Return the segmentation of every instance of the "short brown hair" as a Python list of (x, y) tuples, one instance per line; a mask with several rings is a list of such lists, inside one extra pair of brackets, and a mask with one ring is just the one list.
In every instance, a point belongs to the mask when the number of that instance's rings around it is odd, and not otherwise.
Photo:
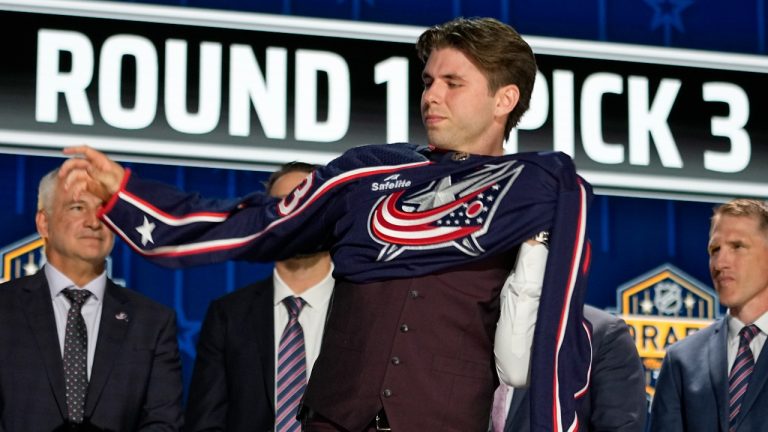
[(537, 70), (535, 57), (530, 47), (512, 27), (492, 18), (458, 18), (446, 23), (429, 28), (419, 37), (416, 47), (419, 56), (425, 63), (433, 50), (444, 48), (454, 48), (464, 53), (487, 78), (490, 93), (494, 93), (503, 86), (513, 84), (519, 88), (520, 96), (518, 103), (508, 117), (505, 127), (505, 138), (513, 127), (517, 125), (521, 117), (528, 109)]
[(266, 193), (269, 194), (275, 182), (283, 176), (291, 172), (303, 172), (309, 174), (321, 166), (303, 162), (293, 161), (281, 165), (279, 169), (271, 174), (265, 184)]
[(725, 215), (736, 216), (755, 217), (758, 221), (761, 230), (768, 234), (768, 205), (765, 201), (753, 199), (735, 199), (714, 208), (713, 215), (711, 220), (712, 226), (719, 216)]

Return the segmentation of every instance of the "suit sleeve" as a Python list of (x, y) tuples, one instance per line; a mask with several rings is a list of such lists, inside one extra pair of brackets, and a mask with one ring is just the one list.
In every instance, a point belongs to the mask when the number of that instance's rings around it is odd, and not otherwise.
[(185, 417), (186, 423), (184, 430), (189, 432), (198, 431), (224, 431), (226, 427), (226, 417), (229, 405), (224, 354), (225, 338), (225, 321), (218, 302), (214, 301), (211, 305), (204, 320), (198, 342), (197, 351), (189, 393)]
[(169, 312), (159, 334), (153, 360), (151, 373), (146, 391), (142, 412), (142, 417), (137, 430), (146, 432), (153, 431), (178, 431), (182, 424), (182, 396), (183, 390), (180, 358), (177, 341), (176, 322), (175, 313)]
[(645, 428), (646, 411), (645, 384), (644, 369), (625, 321), (616, 319), (610, 322), (605, 331), (602, 342), (594, 359), (590, 392), (591, 400), (590, 430), (597, 432), (642, 432)]
[(657, 382), (650, 415), (650, 426), (649, 430), (652, 432), (681, 432), (685, 431), (682, 414), (681, 392), (682, 384), (680, 371), (674, 353), (674, 348), (669, 348), (665, 357)]

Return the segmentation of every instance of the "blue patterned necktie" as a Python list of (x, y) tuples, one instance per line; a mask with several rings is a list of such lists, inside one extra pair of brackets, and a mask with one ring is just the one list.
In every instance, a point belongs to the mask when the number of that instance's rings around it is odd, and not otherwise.
[(298, 317), (305, 303), (303, 299), (296, 297), (287, 297), (282, 300), (288, 311), (289, 319), (281, 338), (279, 346), (278, 355), (276, 402), (276, 409), (275, 432), (297, 432), (301, 430), (300, 422), (296, 420), (298, 407), (306, 386), (306, 366), (304, 336)]
[(754, 368), (754, 357), (749, 345), (752, 340), (760, 331), (754, 324), (743, 327), (739, 334), (739, 344), (737, 354), (733, 366), (729, 375), (729, 431), (733, 432), (738, 421), (743, 399), (748, 387), (750, 378)]
[(63, 360), (65, 377), (66, 399), (69, 420), (75, 423), (83, 422), (85, 399), (88, 385), (87, 368), (87, 342), (88, 338), (86, 326), (80, 310), (92, 293), (86, 290), (68, 288), (63, 291), (64, 296), (70, 301), (70, 308), (67, 315), (64, 344)]

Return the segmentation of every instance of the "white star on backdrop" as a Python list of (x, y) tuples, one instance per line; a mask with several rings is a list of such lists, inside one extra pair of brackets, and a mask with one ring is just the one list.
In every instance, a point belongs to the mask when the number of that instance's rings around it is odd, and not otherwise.
[(152, 237), (152, 233), (156, 227), (156, 224), (153, 222), (149, 222), (146, 216), (144, 216), (143, 225), (136, 227), (136, 231), (140, 233), (142, 237), (141, 238), (141, 242), (144, 247), (148, 242), (154, 244), (154, 241)]
[(31, 261), (26, 264), (23, 267), (24, 274), (28, 276), (31, 275), (35, 274), (39, 269), (39, 268), (35, 262)]

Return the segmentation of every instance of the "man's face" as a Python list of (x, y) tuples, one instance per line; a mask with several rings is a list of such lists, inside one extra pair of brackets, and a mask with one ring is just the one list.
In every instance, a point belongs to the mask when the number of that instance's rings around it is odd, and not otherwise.
[[(291, 171), (280, 176), (272, 185), (269, 191), (269, 195), (278, 198), (284, 198), (293, 191), (296, 187), (300, 185), (309, 174), (302, 171)], [(284, 266), (300, 265), (300, 263), (314, 262), (321, 256), (325, 256), (328, 252), (320, 252), (322, 253), (310, 254), (306, 254), (298, 255), (292, 258), (281, 261)]]
[(502, 151), (504, 124), (508, 115), (518, 100), (508, 101), (506, 92), (509, 86), (500, 88), (494, 95), (490, 93), (486, 76), (475, 66), (463, 52), (453, 48), (443, 48), (432, 51), (427, 61), (422, 74), (424, 85), (421, 101), (422, 117), (430, 144), (442, 149), (480, 154), (499, 155)]
[(291, 171), (280, 176), (272, 185), (268, 194), (273, 197), (282, 198), (286, 196), (306, 178), (309, 174), (302, 171)]
[(768, 305), (768, 234), (760, 230), (757, 218), (750, 216), (719, 215), (714, 221), (708, 247), (710, 258), (710, 271), (714, 285), (720, 297), (720, 302), (727, 307), (737, 311), (755, 306)]
[(62, 271), (72, 267), (85, 265), (94, 266), (96, 271), (100, 271), (106, 257), (110, 252), (113, 246), (114, 238), (112, 232), (97, 218), (97, 212), (102, 201), (91, 194), (83, 193), (77, 201), (72, 197), (73, 193), (65, 190), (62, 186), (63, 182), (58, 181), (48, 210), (39, 210), (36, 217), (36, 221), (38, 232), (46, 241), (46, 254), (48, 261)]

